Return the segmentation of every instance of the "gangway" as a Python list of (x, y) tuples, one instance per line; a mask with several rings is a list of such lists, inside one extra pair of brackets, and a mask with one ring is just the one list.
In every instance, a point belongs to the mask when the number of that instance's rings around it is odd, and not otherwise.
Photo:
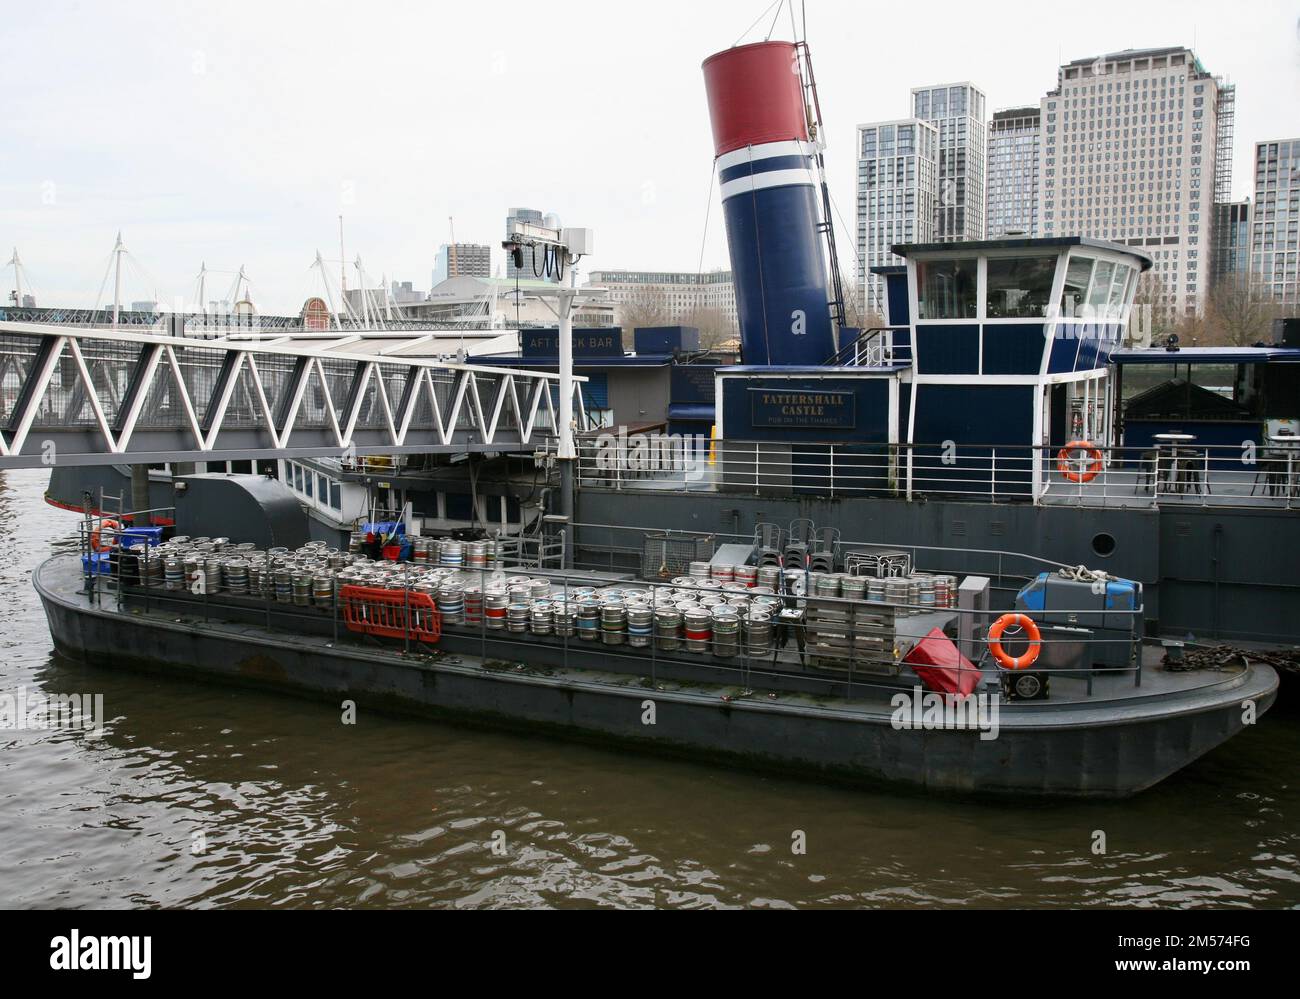
[[(207, 340), (168, 335), (159, 329), (102, 329), (63, 325), (0, 321), (0, 468), (321, 456), (349, 453), (533, 452), (555, 438), (561, 374), (472, 363), (451, 339), (422, 335), (228, 336)], [(586, 427), (580, 377), (574, 377), (573, 422)]]

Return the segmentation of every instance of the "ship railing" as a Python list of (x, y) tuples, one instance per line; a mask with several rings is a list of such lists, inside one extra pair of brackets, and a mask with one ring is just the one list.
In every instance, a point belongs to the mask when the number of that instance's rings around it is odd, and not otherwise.
[(870, 367), (887, 367), (902, 363), (911, 363), (910, 345), (895, 343), (895, 332), (906, 332), (907, 327), (876, 327), (864, 330), (843, 346), (825, 362), (827, 366)]
[(1143, 507), (1178, 506), (1300, 508), (1300, 448), (1270, 448), (1248, 440), (1240, 445), (1155, 442), (1152, 446), (1073, 448), (944, 442), (913, 444), (778, 443), (737, 440), (702, 441), (684, 437), (625, 441), (611, 434), (607, 440), (579, 443), (579, 486), (623, 490), (708, 491), (763, 495), (884, 496), (910, 499), (923, 496), (1090, 507)]
[(396, 454), (392, 455), (373, 455), (350, 457), (346, 456), (342, 457), (327, 456), (297, 459), (305, 463), (314, 463), (326, 470), (336, 474), (389, 475), (401, 475), (406, 471), (407, 459), (405, 455)]
[[(813, 590), (780, 595), (780, 609), (766, 620), (733, 620), (733, 630), (725, 636), (712, 615), (704, 639), (686, 629), (660, 630), (654, 614), (639, 632), (625, 626), (609, 637), (601, 630), (583, 630), (578, 621), (558, 634), (552, 623), (542, 634), (530, 622), (525, 632), (491, 627), (485, 612), (475, 620), (448, 620), (414, 589), (422, 577), (411, 570), (404, 587), (383, 591), (388, 612), (377, 616), (368, 591), (349, 591), (335, 580), (327, 601), (298, 603), (260, 595), (189, 589), (143, 574), (143, 581), (117, 586), (120, 610), (122, 595), (145, 610), (207, 622), (235, 620), (261, 624), (269, 633), (331, 635), (336, 646), (351, 631), (393, 642), (407, 656), (450, 636), (480, 641), (483, 661), (514, 661), (517, 670), (556, 664), (537, 655), (544, 647), (563, 667), (591, 668), (589, 655), (598, 648), (601, 663), (613, 671), (639, 675), (649, 691), (685, 682), (694, 690), (710, 683), (725, 700), (742, 699), (763, 691), (859, 699), (936, 692), (920, 678), (926, 664), (912, 654), (923, 639), (949, 656), (940, 664), (965, 691), (1003, 701), (1011, 684), (1024, 674), (1053, 684), (1050, 700), (1023, 703), (1029, 708), (1120, 696), (1143, 681), (1140, 635), (1142, 610), (1100, 612), (1094, 607), (1054, 612), (1075, 619), (1070, 627), (1041, 626), (1036, 641), (1018, 626), (1006, 629), (1000, 644), (1008, 657), (1035, 656), (1022, 670), (995, 666), (989, 627), (1009, 605), (1003, 599), (978, 608), (909, 601), (887, 602), (816, 594), (815, 576), (803, 576)], [(546, 574), (552, 588), (546, 603), (578, 614), (595, 591), (616, 589), (644, 592), (646, 609), (666, 608), (679, 582), (601, 578), (577, 569)], [(691, 588), (698, 599), (734, 600), (739, 591), (706, 581)], [(518, 569), (483, 569), (466, 572), (482, 590)], [(1104, 617), (1107, 629), (1091, 630), (1092, 619)]]
[[(788, 621), (776, 613), (766, 622), (746, 622), (726, 637), (711, 626), (708, 641), (691, 646), (685, 632), (670, 637), (658, 633), (652, 619), (649, 634), (626, 631), (614, 642), (573, 635), (489, 633), (485, 614), (475, 625), (448, 625), (453, 633), (480, 633), (485, 658), (500, 658), (502, 646), (517, 646), (523, 664), (540, 642), (560, 649), (566, 666), (572, 648), (592, 649), (598, 641), (602, 659), (637, 665), (652, 688), (680, 677), (681, 666), (699, 667), (702, 676), (737, 689), (726, 696), (745, 697), (766, 686), (849, 697), (923, 689), (910, 655), (920, 639), (929, 636), (943, 649), (949, 640), (965, 659), (950, 658), (950, 677), (976, 672), (971, 692), (1003, 694), (1022, 671), (994, 667), (989, 627), (1027, 582), (1043, 573), (1078, 571), (1032, 555), (1004, 550), (894, 544), (876, 540), (839, 540), (833, 551), (836, 566), (869, 564), (851, 557), (869, 551), (905, 554), (911, 572), (956, 577), (968, 585), (948, 590), (950, 607), (926, 599), (886, 601), (844, 598), (824, 591), (826, 575), (797, 569), (781, 574), (780, 607), (795, 612)], [(120, 611), (126, 594), (150, 610), (220, 621), (252, 615), (271, 631), (332, 633), (336, 643), (349, 629), (337, 579), (325, 603), (303, 603), (214, 590), (163, 574), (158, 553), (146, 542), (128, 571), (120, 550), (106, 560), (83, 559), (85, 590), (92, 602), (115, 590)], [(1140, 599), (1132, 610), (1052, 608), (1055, 619), (1072, 621), (1067, 628), (1043, 623), (1036, 644), (1014, 626), (1001, 636), (1004, 652), (1013, 657), (1036, 651), (1037, 659), (1024, 669), (1057, 683), (1055, 701), (1124, 695), (1116, 684), (1142, 684), (1141, 641), (1144, 612)], [(573, 569), (547, 573), (555, 595), (572, 608), (594, 587), (645, 591), (651, 608), (670, 604), (669, 594), (685, 588), (682, 580), (663, 576), (679, 568), (689, 578), (692, 566), (662, 564), (648, 571), (644, 559), (646, 528), (577, 523)], [(175, 520), (174, 506), (112, 515), (87, 515), (77, 527), (83, 556), (94, 555), (94, 541), (106, 542), (105, 531)], [(430, 623), (405, 603), (384, 637), (401, 640), (407, 654), (429, 641)], [(722, 545), (753, 546), (753, 535), (677, 531), (672, 534), (695, 541), (692, 550)], [(689, 589), (698, 597), (729, 601), (742, 592), (711, 579), (695, 579)], [(513, 570), (479, 569), (481, 587)], [(410, 566), (405, 588), (409, 593), (419, 577)], [(262, 577), (270, 579), (270, 551)]]
[[(915, 634), (900, 647), (893, 640), (890, 616), (919, 623), (922, 615), (938, 613), (948, 619), (942, 626), (969, 662), (983, 674), (993, 666), (989, 627), (1003, 611), (1012, 611), (1018, 592), (1043, 574), (1078, 577), (1080, 568), (1012, 550), (893, 543), (882, 539), (839, 539), (832, 552), (834, 567), (855, 566), (852, 575), (870, 576), (872, 563), (893, 574), (903, 564), (911, 574), (952, 577), (968, 584), (951, 590), (951, 607), (905, 601), (892, 604), (818, 595), (817, 579), (846, 573), (816, 573), (804, 568), (783, 567), (782, 581), (797, 580), (802, 595), (784, 597), (784, 603), (806, 612), (804, 624), (792, 626), (784, 637), (792, 650), (803, 641), (800, 663), (837, 674), (846, 682), (898, 688), (899, 678), (915, 677), (905, 659)], [(678, 589), (691, 575), (690, 555), (726, 549), (742, 559), (756, 558), (754, 535), (735, 532), (661, 531), (635, 526), (577, 523), (575, 529), (574, 570), (636, 576), (636, 582), (613, 585), (639, 589)], [(1082, 694), (1094, 696), (1094, 680), (1128, 677), (1134, 686), (1142, 683), (1141, 639), (1145, 614), (1140, 583), (1135, 608), (1109, 613), (1094, 606), (1075, 609), (1052, 607), (1050, 622), (1029, 611), (1042, 624), (1038, 656), (1052, 676), (1084, 680)], [(1015, 657), (1028, 651), (1029, 640), (1012, 626), (1002, 641), (1008, 655)], [(649, 542), (655, 542), (653, 560), (664, 558), (660, 538), (678, 540), (677, 559), (648, 567)], [(725, 598), (738, 593), (714, 582), (694, 579), (688, 588)], [(902, 558), (860, 559), (866, 553)], [(989, 675), (1005, 676), (1005, 671), (992, 670)]]

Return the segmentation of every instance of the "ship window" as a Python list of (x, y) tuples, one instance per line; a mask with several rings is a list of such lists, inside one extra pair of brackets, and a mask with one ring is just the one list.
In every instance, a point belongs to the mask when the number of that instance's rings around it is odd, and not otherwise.
[(1114, 554), (1117, 546), (1115, 538), (1109, 533), (1104, 532), (1096, 534), (1092, 540), (1092, 548), (1095, 554), (1100, 557), (1109, 557)]
[(1093, 258), (1076, 256), (1069, 259), (1062, 292), (1061, 307), (1061, 314), (1066, 317), (1077, 317), (1084, 302), (1094, 262)]
[(328, 481), (324, 475), (318, 473), (317, 478), (317, 497), (322, 503), (326, 502), (329, 495), (328, 488)]
[(987, 288), (986, 317), (991, 318), (1040, 318), (1045, 317), (1055, 273), (1056, 256), (1039, 256), (1030, 257), (989, 258), (987, 262)]
[(917, 265), (918, 315), (920, 319), (969, 319), (977, 316), (977, 258), (960, 258), (929, 261), (918, 261)]
[(313, 473), (309, 470), (305, 470), (305, 494), (308, 498), (312, 498), (313, 494)]
[(1115, 265), (1108, 261), (1098, 261), (1088, 299), (1088, 304), (1093, 311), (1093, 316), (1101, 316), (1104, 312), (1108, 299)]
[(341, 484), (336, 482), (330, 482), (330, 506), (336, 510), (341, 510)]
[(446, 508), (445, 516), (446, 520), (473, 521), (473, 507), (471, 496), (467, 493), (453, 493), (449, 492), (445, 494)]
[(1132, 269), (1126, 265), (1116, 264), (1114, 278), (1112, 282), (1107, 310), (1108, 317), (1117, 318), (1121, 315), (1125, 302), (1126, 294)]

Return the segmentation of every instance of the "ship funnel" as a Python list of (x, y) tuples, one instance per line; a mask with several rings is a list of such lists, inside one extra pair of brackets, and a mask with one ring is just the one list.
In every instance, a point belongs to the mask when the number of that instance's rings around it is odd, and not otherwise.
[(703, 69), (738, 309), (743, 362), (758, 365), (821, 365), (834, 353), (826, 268), (820, 225), (814, 145), (810, 142), (797, 47), (791, 42), (772, 41), (731, 48), (707, 58)]

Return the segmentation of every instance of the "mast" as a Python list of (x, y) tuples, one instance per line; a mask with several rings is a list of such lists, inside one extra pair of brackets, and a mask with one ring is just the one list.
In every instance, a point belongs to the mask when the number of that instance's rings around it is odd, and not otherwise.
[(200, 310), (206, 316), (207, 312), (206, 293), (206, 262), (202, 261), (198, 281), (198, 294)]
[(115, 283), (113, 317), (112, 328), (117, 328), (119, 324), (121, 307), (121, 267), (122, 255), (125, 251), (120, 230), (119, 230), (113, 252), (115, 259)]
[(358, 254), (354, 262), (358, 276), (358, 285), (360, 298), (361, 318), (363, 325), (367, 326), (371, 326), (369, 304), (367, 301), (368, 296), (366, 291), (363, 267), (361, 258)]
[(328, 309), (337, 326), (341, 331), (342, 325), (340, 314), (335, 307), (331, 289), (329, 288), (325, 265), (321, 252), (317, 250), (313, 267), (319, 271)]
[(15, 284), (14, 301), (15, 307), (21, 308), (23, 300), (21, 279), (22, 281), (22, 267), (17, 248), (14, 246), (12, 258), (8, 263), (14, 267), (14, 278)]
[(344, 251), (343, 216), (341, 213), (338, 217), (339, 225), (340, 265), (340, 276), (341, 282), (340, 293), (345, 299), (346, 287), (346, 257)]

